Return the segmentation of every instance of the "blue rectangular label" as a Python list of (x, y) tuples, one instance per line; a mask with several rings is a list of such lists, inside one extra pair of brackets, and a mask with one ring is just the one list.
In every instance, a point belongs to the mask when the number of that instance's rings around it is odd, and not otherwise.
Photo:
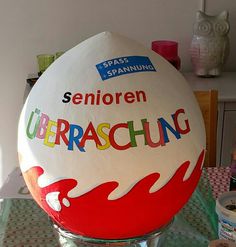
[(127, 57), (120, 57), (105, 61), (96, 65), (96, 67), (103, 81), (104, 80), (105, 80), (115, 77), (126, 74), (141, 72), (145, 72), (156, 71), (155, 67), (153, 65), (148, 57), (142, 56), (129, 56)]

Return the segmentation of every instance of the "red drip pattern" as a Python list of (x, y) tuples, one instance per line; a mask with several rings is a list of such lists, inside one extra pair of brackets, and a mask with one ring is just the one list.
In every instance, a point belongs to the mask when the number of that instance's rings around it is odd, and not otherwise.
[[(113, 181), (104, 183), (79, 197), (72, 198), (68, 197), (68, 192), (77, 186), (77, 181), (74, 179), (64, 179), (43, 188), (40, 188), (37, 183), (38, 179), (45, 171), (39, 166), (33, 167), (23, 174), (28, 187), (33, 197), (43, 210), (45, 210), (49, 216), (63, 228), (73, 233), (88, 237), (106, 239), (119, 239), (135, 237), (144, 235), (160, 228), (171, 220), (176, 213), (181, 209), (190, 197), (196, 187), (201, 174), (201, 170), (204, 159), (204, 149), (200, 154), (195, 167), (189, 178), (184, 181), (182, 181), (190, 164), (189, 161), (184, 162), (177, 170), (168, 183), (156, 192), (150, 193), (149, 191), (152, 186), (160, 177), (160, 173), (154, 173), (145, 177), (140, 181), (124, 196), (115, 200), (107, 200), (109, 195), (119, 184)], [(46, 200), (46, 195), (51, 192), (60, 192), (59, 199), (62, 209), (58, 212), (52, 209), (48, 204)], [(70, 205), (65, 206), (63, 203), (64, 198), (68, 200)]]

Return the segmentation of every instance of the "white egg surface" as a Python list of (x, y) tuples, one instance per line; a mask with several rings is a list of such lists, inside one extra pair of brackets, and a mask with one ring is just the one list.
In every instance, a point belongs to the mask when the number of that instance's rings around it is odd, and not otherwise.
[(104, 32), (89, 38), (67, 52), (54, 62), (43, 74), (33, 88), (26, 101), (20, 117), (18, 132), (18, 150), (21, 169), (28, 187), (36, 201), (57, 224), (72, 233), (88, 237), (104, 239), (121, 239), (142, 236), (158, 229), (167, 224), (189, 199), (200, 178), (205, 149), (205, 135), (204, 124), (199, 107), (191, 89), (181, 74), (170, 64), (158, 55), (135, 41), (112, 32)]

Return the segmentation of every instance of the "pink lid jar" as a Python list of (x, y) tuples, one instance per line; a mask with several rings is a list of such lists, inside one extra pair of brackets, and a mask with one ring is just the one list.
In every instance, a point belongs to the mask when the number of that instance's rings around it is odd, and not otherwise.
[(152, 50), (154, 51), (163, 57), (171, 63), (175, 68), (179, 70), (180, 68), (181, 61), (178, 55), (178, 43), (174, 41), (163, 40), (159, 40), (157, 41), (153, 41), (152, 44)]

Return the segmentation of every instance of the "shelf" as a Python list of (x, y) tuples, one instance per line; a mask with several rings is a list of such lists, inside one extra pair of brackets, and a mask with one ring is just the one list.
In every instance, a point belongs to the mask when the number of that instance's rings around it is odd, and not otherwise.
[(218, 98), (219, 102), (229, 102), (236, 101), (236, 72), (224, 72), (220, 77), (210, 78), (204, 78), (198, 77), (192, 73), (183, 73), (184, 76), (194, 90), (209, 90), (213, 89), (218, 91)]

